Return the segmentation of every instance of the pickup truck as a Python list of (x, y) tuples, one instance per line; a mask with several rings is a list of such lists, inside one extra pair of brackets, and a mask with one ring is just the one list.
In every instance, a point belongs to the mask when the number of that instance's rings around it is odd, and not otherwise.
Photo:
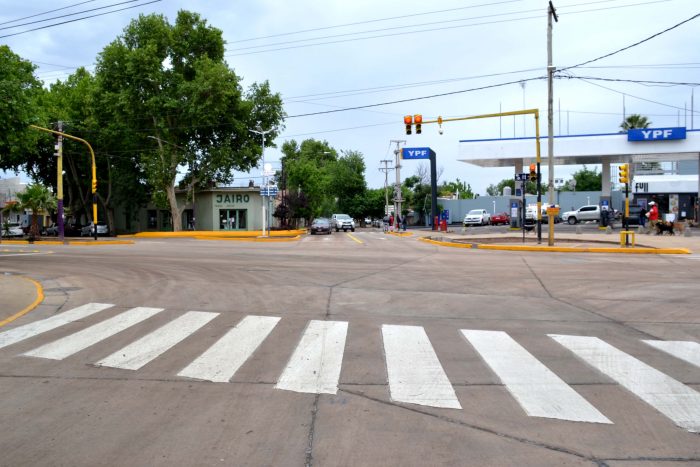
[(483, 209), (473, 209), (467, 213), (463, 221), (463, 224), (465, 227), (469, 225), (486, 225), (490, 224), (490, 215), (487, 210)]
[(355, 223), (353, 219), (349, 215), (345, 214), (333, 214), (331, 220), (331, 226), (337, 232), (342, 229), (345, 233), (348, 230), (355, 231)]
[(582, 221), (591, 221), (591, 220), (599, 222), (601, 213), (599, 205), (585, 205), (576, 210), (564, 212), (561, 217), (563, 222), (567, 222), (571, 225), (577, 224)]
[[(533, 224), (537, 222), (537, 204), (532, 204), (527, 206), (526, 211), (526, 224)], [(551, 205), (544, 203), (541, 206), (541, 213), (542, 211), (541, 219), (542, 223), (547, 224), (549, 219), (547, 213), (547, 207)], [(560, 222), (561, 220), (560, 216), (555, 216), (554, 220), (555, 224)], [(558, 208), (559, 208), (559, 205), (553, 205)]]

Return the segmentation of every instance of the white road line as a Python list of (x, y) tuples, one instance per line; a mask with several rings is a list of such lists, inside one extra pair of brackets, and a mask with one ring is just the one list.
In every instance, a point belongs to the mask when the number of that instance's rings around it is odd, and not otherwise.
[(26, 356), (38, 357), (56, 360), (61, 360), (97, 343), (149, 318), (163, 310), (160, 308), (137, 307), (124, 312), (118, 315), (80, 331), (35, 349), (24, 354)]
[(0, 333), (0, 349), (29, 338), (57, 328), (64, 325), (84, 318), (110, 307), (115, 306), (111, 304), (93, 303), (89, 303), (47, 318), (14, 328), (4, 332)]
[(689, 341), (670, 341), (648, 340), (644, 340), (645, 343), (657, 349), (667, 353), (675, 357), (700, 367), (700, 343)]
[(617, 382), (670, 419), (677, 425), (691, 432), (700, 432), (700, 393), (603, 341), (595, 337), (558, 335), (548, 335), (553, 339), (570, 350), (587, 363), (600, 371)]
[(153, 360), (198, 330), (218, 315), (218, 313), (190, 311), (149, 334), (96, 363), (96, 365), (131, 370), (137, 370)]
[(506, 333), (498, 331), (462, 330), (461, 332), (501, 380), (508, 390), (529, 416), (575, 421), (610, 424), (612, 422)]
[(274, 328), (281, 318), (264, 316), (252, 316), (247, 316), (199, 357), (181, 371), (178, 375), (193, 378), (215, 382), (228, 382), (265, 339)]
[(276, 386), (277, 389), (288, 390), (297, 392), (319, 394), (336, 394), (343, 359), (348, 323), (343, 321), (325, 321), (311, 320), (287, 365)]
[(438, 359), (427, 335), (423, 327), (417, 326), (385, 325), (381, 326), (385, 352), (389, 386), (392, 400), (401, 402), (436, 407), (462, 409), (453, 388)]

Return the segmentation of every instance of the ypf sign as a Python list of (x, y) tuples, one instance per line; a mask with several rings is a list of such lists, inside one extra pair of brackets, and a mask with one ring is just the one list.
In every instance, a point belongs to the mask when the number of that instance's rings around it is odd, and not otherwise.
[(669, 140), (686, 139), (686, 127), (673, 127), (671, 128), (643, 129), (632, 129), (628, 130), (628, 141), (662, 141)]
[(434, 151), (428, 147), (422, 148), (402, 148), (402, 153), (401, 157), (408, 160), (415, 159), (429, 159), (436, 154)]

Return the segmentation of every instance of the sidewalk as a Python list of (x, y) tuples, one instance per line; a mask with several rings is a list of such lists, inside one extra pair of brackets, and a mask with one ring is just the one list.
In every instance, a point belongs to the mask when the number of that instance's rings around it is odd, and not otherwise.
[(37, 284), (33, 281), (22, 276), (1, 274), (0, 277), (0, 296), (2, 304), (0, 308), (0, 327), (8, 323), (37, 306), (43, 298), (43, 293), (40, 286), (37, 289)]

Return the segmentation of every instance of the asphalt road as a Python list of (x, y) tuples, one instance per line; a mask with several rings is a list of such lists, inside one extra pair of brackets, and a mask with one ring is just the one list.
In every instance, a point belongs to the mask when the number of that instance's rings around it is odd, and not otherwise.
[[(202, 465), (298, 466), (417, 465), (590, 465), (635, 466), (700, 464), (700, 314), (698, 310), (699, 257), (501, 252), (446, 248), (373, 230), (305, 237), (299, 242), (271, 243), (183, 240), (138, 240), (135, 245), (33, 247), (34, 254), (0, 256), (0, 272), (28, 276), (42, 283), (46, 299), (38, 308), (0, 330), (0, 465), (143, 466)], [(683, 341), (687, 344), (651, 344), (646, 341)]]

